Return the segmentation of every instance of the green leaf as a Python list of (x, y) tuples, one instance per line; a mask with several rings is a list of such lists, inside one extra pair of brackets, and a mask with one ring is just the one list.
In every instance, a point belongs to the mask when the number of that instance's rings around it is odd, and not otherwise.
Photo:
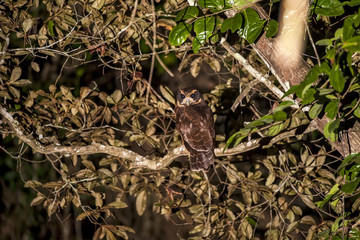
[(331, 41), (337, 40), (341, 38), (343, 32), (343, 28), (338, 28), (335, 32), (334, 37), (330, 39), (333, 40)]
[(277, 112), (273, 114), (275, 122), (276, 121), (282, 121), (286, 119), (287, 117), (287, 116), (286, 112), (282, 111), (277, 111)]
[(234, 33), (237, 30), (241, 28), (242, 24), (242, 15), (241, 13), (237, 13), (233, 18), (229, 18), (225, 20), (224, 21), (221, 26), (221, 32), (226, 32), (224, 31), (230, 30)]
[(348, 5), (352, 7), (360, 5), (360, 0), (351, 0), (351, 2), (348, 2)]
[(254, 3), (258, 1), (256, 0), (225, 0), (225, 5), (227, 8), (231, 8), (247, 6), (251, 3)]
[(194, 30), (197, 35), (197, 39), (202, 43), (209, 37), (210, 37), (215, 27), (215, 17), (211, 16), (212, 17), (205, 17), (197, 20), (194, 24)]
[(341, 187), (341, 191), (345, 192), (346, 193), (353, 193), (356, 189), (360, 182), (360, 177), (359, 177), (353, 181), (349, 182), (345, 184)]
[(199, 13), (199, 9), (195, 6), (190, 6), (181, 10), (176, 16), (175, 21), (179, 21), (188, 19), (192, 19), (197, 17)]
[(349, 90), (351, 92), (357, 90), (359, 93), (360, 88), (360, 84), (359, 83), (355, 83), (353, 84), (352, 84)]
[(320, 113), (321, 112), (323, 108), (323, 104), (315, 103), (311, 108), (309, 111), (309, 116), (312, 120), (313, 119), (317, 118)]
[(317, 90), (319, 91), (319, 95), (321, 96), (330, 94), (330, 93), (334, 92), (334, 89), (330, 88), (318, 88)]
[(339, 16), (343, 14), (344, 14), (344, 9), (342, 5), (339, 0), (319, 0), (312, 3), (314, 3), (315, 13), (320, 15), (329, 16)]
[(54, 31), (54, 23), (51, 19), (48, 23), (48, 29), (50, 33), (51, 36), (55, 36)]
[(201, 47), (201, 43), (195, 38), (193, 41), (192, 48), (193, 52), (196, 54), (200, 48)]
[[(338, 217), (334, 222), (331, 228), (331, 231), (334, 232), (338, 230), (340, 221), (344, 218), (342, 217)], [(334, 240), (341, 240), (341, 238), (337, 236), (335, 236), (330, 239)]]
[(245, 217), (245, 219), (249, 222), (251, 226), (255, 227), (257, 223), (258, 222), (254, 219), (250, 217)]
[(354, 21), (352, 16), (350, 16), (346, 18), (343, 25), (341, 35), (342, 41), (345, 42), (352, 37), (355, 31), (354, 27), (353, 25)]
[(176, 46), (180, 45), (185, 42), (188, 36), (189, 36), (192, 29), (192, 25), (189, 24), (184, 22), (180, 22), (179, 24), (174, 27), (171, 31), (169, 35), (169, 41), (171, 45)]
[(288, 91), (286, 91), (282, 97), (282, 99), (290, 95), (291, 94), (296, 93), (301, 87), (301, 85), (296, 85), (292, 86)]
[(334, 131), (339, 128), (340, 122), (341, 119), (339, 118), (335, 119), (337, 120), (332, 121), (332, 122), (329, 126), (329, 131)]
[(322, 39), (318, 41), (315, 43), (315, 44), (319, 46), (327, 46), (332, 45), (332, 41), (329, 39)]
[(356, 117), (360, 118), (360, 106), (358, 106), (354, 111), (354, 113), (353, 113)]
[[(215, 27), (215, 17), (212, 16), (210, 17), (201, 18), (195, 21), (194, 26), (194, 30), (196, 34), (196, 36), (193, 42), (193, 49), (195, 53), (196, 53), (200, 46), (201, 45), (211, 36), (213, 31)], [(194, 43), (195, 45), (195, 50), (194, 47)]]
[(269, 128), (268, 133), (267, 131), (267, 136), (274, 136), (278, 134), (283, 128), (284, 127), (284, 123), (279, 123), (281, 124), (277, 124)]
[(337, 171), (339, 171), (343, 168), (347, 166), (352, 163), (360, 160), (360, 153), (352, 153), (348, 155), (344, 158), (344, 159), (341, 164), (337, 169)]
[(302, 104), (305, 105), (312, 103), (315, 99), (314, 94), (315, 96), (316, 90), (313, 88), (311, 88), (307, 90), (304, 95), (302, 100)]
[(197, 2), (200, 7), (207, 8), (211, 8), (213, 10), (217, 10), (215, 11), (221, 10), (225, 7), (224, 5), (224, 1), (222, 0), (198, 0)]
[(343, 43), (342, 48), (346, 49), (350, 51), (355, 52), (360, 51), (360, 36), (355, 36), (357, 37), (353, 37), (349, 39), (345, 42)]
[(326, 105), (325, 110), (326, 114), (327, 112), (327, 117), (331, 119), (334, 119), (336, 116), (338, 112), (339, 106), (339, 100), (334, 100), (330, 102)]
[(340, 118), (335, 119), (337, 120), (331, 121), (330, 121), (325, 125), (324, 130), (324, 135), (326, 138), (330, 138), (331, 141), (334, 142), (338, 139), (338, 134), (336, 130), (338, 129), (340, 122)]
[(327, 52), (325, 56), (326, 58), (332, 61), (336, 60), (335, 59), (335, 48), (330, 48)]
[(319, 68), (319, 72), (320, 71), (319, 73), (322, 73), (330, 74), (331, 70), (329, 66), (326, 62), (323, 62)]
[(345, 86), (345, 80), (341, 70), (339, 69), (339, 65), (336, 65), (331, 71), (330, 76), (329, 74), (330, 82), (330, 83), (334, 89), (338, 92), (342, 92)]
[(320, 67), (317, 65), (311, 69), (305, 77), (303, 81), (300, 85), (297, 85), (300, 87), (294, 88), (296, 95), (300, 98), (304, 98), (304, 96), (307, 91), (318, 78), (321, 73), (322, 72)]
[(292, 101), (283, 101), (285, 102), (281, 102), (273, 111), (273, 113), (275, 113), (283, 110), (284, 109), (285, 109), (293, 105), (294, 105), (296, 104)]
[(360, 231), (358, 229), (354, 228), (352, 228), (349, 233), (350, 233), (349, 235), (349, 237), (350, 235), (349, 240), (356, 240), (360, 239)]
[(251, 129), (249, 128), (242, 128), (242, 129), (231, 136), (227, 141), (226, 145), (224, 149), (224, 151), (231, 146), (234, 147), (238, 145), (242, 140), (243, 139), (251, 132)]
[(356, 175), (352, 175), (351, 181), (352, 180), (356, 177), (357, 177), (357, 174), (360, 173), (360, 164), (354, 164), (349, 170), (349, 172), (353, 173)]
[(264, 23), (267, 21), (265, 20), (261, 20), (258, 14), (255, 10), (251, 8), (246, 8), (242, 14), (243, 14), (245, 21), (244, 28), (241, 28), (238, 33), (240, 37), (242, 37), (247, 40), (250, 44), (255, 42), (255, 41), (258, 37), (262, 31)]
[(266, 38), (270, 38), (274, 36), (278, 31), (278, 22), (274, 20), (270, 20), (267, 25), (266, 28)]
[(320, 208), (322, 208), (325, 204), (327, 202), (339, 191), (339, 185), (336, 183), (331, 189), (329, 193), (327, 195), (322, 201), (316, 202), (316, 205)]
[(271, 115), (267, 115), (266, 117), (268, 118), (264, 118), (265, 116), (259, 119), (253, 121), (246, 125), (245, 128), (249, 128), (251, 129), (256, 127), (259, 126), (266, 124), (268, 124), (274, 122), (274, 117)]
[(338, 97), (332, 94), (329, 94), (325, 96), (327, 99), (332, 100), (338, 100)]

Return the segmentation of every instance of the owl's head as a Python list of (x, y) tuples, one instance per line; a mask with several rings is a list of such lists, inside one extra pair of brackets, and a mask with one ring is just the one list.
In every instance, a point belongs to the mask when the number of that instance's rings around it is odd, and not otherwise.
[(201, 94), (197, 89), (189, 88), (185, 88), (183, 89), (179, 89), (178, 93), (177, 94), (177, 105), (178, 107), (182, 107), (186, 106), (195, 105), (204, 102), (203, 98)]

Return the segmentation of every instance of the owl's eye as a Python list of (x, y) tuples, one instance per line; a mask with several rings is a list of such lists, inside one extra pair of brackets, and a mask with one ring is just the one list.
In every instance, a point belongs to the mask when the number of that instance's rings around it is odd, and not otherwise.
[(195, 98), (195, 94), (191, 94), (191, 98)]
[(184, 94), (183, 94), (181, 94), (181, 98), (183, 98), (184, 100), (185, 96)]

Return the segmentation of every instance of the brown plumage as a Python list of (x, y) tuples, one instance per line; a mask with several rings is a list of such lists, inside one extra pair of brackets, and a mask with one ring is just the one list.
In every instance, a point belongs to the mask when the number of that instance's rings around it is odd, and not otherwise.
[(176, 99), (176, 106), (175, 110), (176, 114), (176, 126), (182, 137), (186, 148), (190, 153), (190, 169), (196, 171), (204, 169), (207, 170), (214, 160), (214, 148), (215, 136), (213, 114), (210, 108), (207, 104), (198, 90), (190, 88), (180, 89), (177, 94)]

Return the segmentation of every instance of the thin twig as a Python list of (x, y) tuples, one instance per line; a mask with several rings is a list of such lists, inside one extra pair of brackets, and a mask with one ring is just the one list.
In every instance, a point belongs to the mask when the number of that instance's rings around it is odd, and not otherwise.
[(310, 41), (316, 56), (317, 61), (319, 66), (321, 66), (321, 61), (319, 56), (315, 45), (311, 35), (309, 27), (307, 23), (305, 23), (307, 34), (308, 32), (309, 39)]
[[(155, 57), (157, 54), (154, 54), (152, 57), (150, 70), (148, 83), (146, 95), (146, 105), (148, 105), (149, 96), (150, 92), (150, 88), (152, 81), (155, 64)], [(154, 53), (156, 53), (156, 15), (155, 9), (154, 0), (151, 0), (152, 13), (153, 21), (153, 40), (152, 49)]]
[(202, 170), (203, 174), (208, 186), (208, 212), (207, 221), (205, 225), (206, 226), (211, 224), (210, 220), (211, 212), (211, 185), (206, 171)]

